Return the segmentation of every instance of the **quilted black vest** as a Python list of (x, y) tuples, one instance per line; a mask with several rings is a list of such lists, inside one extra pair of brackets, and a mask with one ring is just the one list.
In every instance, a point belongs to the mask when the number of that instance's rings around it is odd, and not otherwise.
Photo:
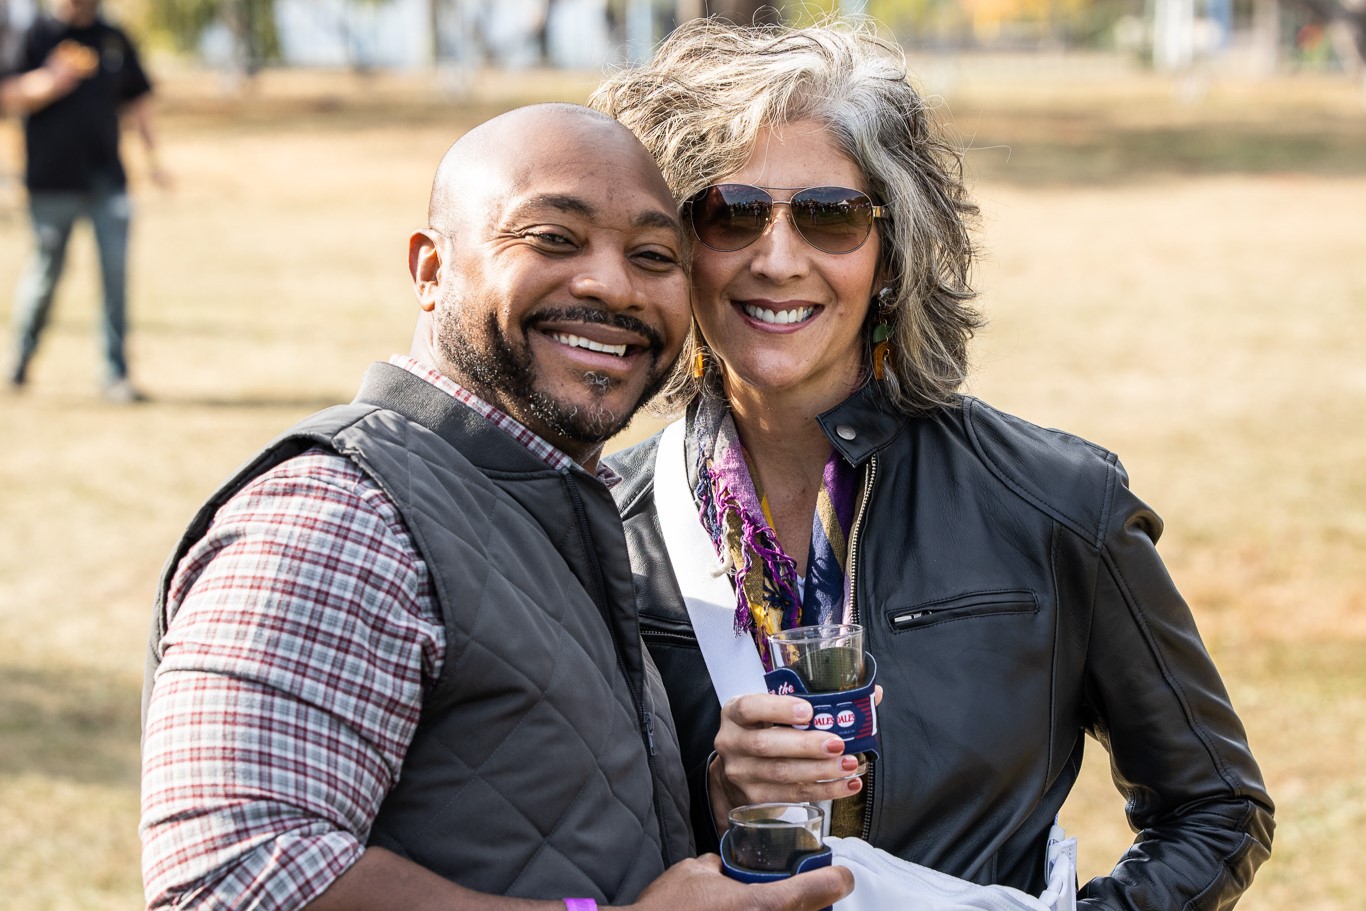
[(255, 476), (310, 447), (325, 446), (351, 459), (393, 497), (429, 570), (446, 628), (447, 647), (441, 677), (425, 696), (422, 717), (398, 781), (385, 799), (368, 839), (466, 887), (485, 893), (534, 898), (589, 897), (612, 904), (629, 902), (670, 864), (693, 853), (686, 820), (687, 795), (666, 696), (638, 635), (632, 578), (620, 522), (608, 489), (580, 468), (556, 472), (499, 429), (440, 390), (396, 366), (372, 365), (355, 402), (318, 412), (275, 440), (211, 498), (193, 521), (163, 574), (149, 650), (148, 693), (166, 624), (166, 592), (179, 559), (206, 531), (217, 509)]

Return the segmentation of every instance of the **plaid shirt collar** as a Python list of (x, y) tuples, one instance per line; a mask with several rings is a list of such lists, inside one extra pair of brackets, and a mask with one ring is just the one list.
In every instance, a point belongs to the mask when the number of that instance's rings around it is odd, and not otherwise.
[[(501, 410), (483, 400), (469, 390), (442, 374), (409, 356), (396, 354), (389, 359), (389, 363), (403, 369), (441, 389), (494, 424), (519, 442), (529, 451), (556, 471), (567, 471), (578, 464), (574, 459)], [(621, 477), (600, 460), (596, 472), (597, 479), (610, 488), (621, 481)]]

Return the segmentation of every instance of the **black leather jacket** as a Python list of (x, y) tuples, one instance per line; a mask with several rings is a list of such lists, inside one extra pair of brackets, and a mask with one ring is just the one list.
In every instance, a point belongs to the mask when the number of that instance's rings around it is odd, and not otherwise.
[[(832, 445), (855, 466), (864, 466), (865, 501), (852, 533), (853, 611), (880, 666), (882, 758), (871, 769), (864, 837), (891, 853), (968, 880), (1041, 892), (1048, 830), (1078, 775), (1086, 733), (1105, 745), (1137, 839), (1111, 874), (1081, 888), (1081, 907), (1115, 909), (1216, 909), (1232, 907), (1270, 851), (1274, 811), (1239, 720), (1184, 603), (1155, 551), (1162, 520), (1127, 489), (1127, 476), (1114, 455), (1074, 436), (1040, 428), (972, 400), (920, 417), (892, 412), (873, 383), (818, 419)], [(626, 521), (646, 641), (666, 681), (693, 793), (693, 817), (699, 850), (715, 845), (702, 784), (720, 712), (661, 539), (652, 493), (657, 436), (611, 460), (626, 480), (613, 491)]]

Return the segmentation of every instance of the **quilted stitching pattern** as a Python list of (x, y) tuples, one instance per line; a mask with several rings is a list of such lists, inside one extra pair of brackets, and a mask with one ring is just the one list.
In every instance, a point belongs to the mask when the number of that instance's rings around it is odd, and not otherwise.
[(585, 554), (572, 507), (557, 473), (541, 470), (490, 479), (433, 434), (385, 412), (373, 412), (337, 436), (335, 444), (378, 479), (401, 506), (431, 571), (447, 620), (448, 655), (443, 679), (432, 695), (400, 780), (383, 807), (372, 838), (473, 889), (511, 895), (559, 897), (566, 888), (610, 902), (631, 899), (663, 869), (651, 782), (633, 707), (608, 629), (574, 570)]

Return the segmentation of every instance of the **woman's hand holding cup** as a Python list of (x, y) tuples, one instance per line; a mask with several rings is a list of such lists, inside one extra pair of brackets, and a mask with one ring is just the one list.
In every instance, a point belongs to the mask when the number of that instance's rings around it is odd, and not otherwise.
[(713, 817), (721, 824), (731, 809), (748, 804), (779, 802), (815, 802), (851, 796), (862, 788), (860, 758), (844, 755), (844, 741), (836, 734), (792, 727), (812, 722), (812, 704), (797, 697), (766, 694), (749, 694), (731, 698), (722, 709), (720, 728), (715, 740), (717, 755), (709, 770)]
[[(708, 771), (714, 820), (725, 820), (730, 809), (748, 804), (780, 802), (818, 802), (851, 796), (861, 789), (866, 764), (863, 756), (846, 754), (846, 741), (832, 730), (802, 730), (813, 722), (813, 705), (808, 699), (771, 693), (737, 696), (722, 707), (720, 726), (714, 744), (718, 754)], [(866, 686), (862, 627), (856, 624), (831, 624), (791, 628), (768, 637), (774, 667), (789, 667), (809, 693), (842, 692)], [(882, 690), (875, 685), (872, 696), (873, 706), (881, 702)]]

